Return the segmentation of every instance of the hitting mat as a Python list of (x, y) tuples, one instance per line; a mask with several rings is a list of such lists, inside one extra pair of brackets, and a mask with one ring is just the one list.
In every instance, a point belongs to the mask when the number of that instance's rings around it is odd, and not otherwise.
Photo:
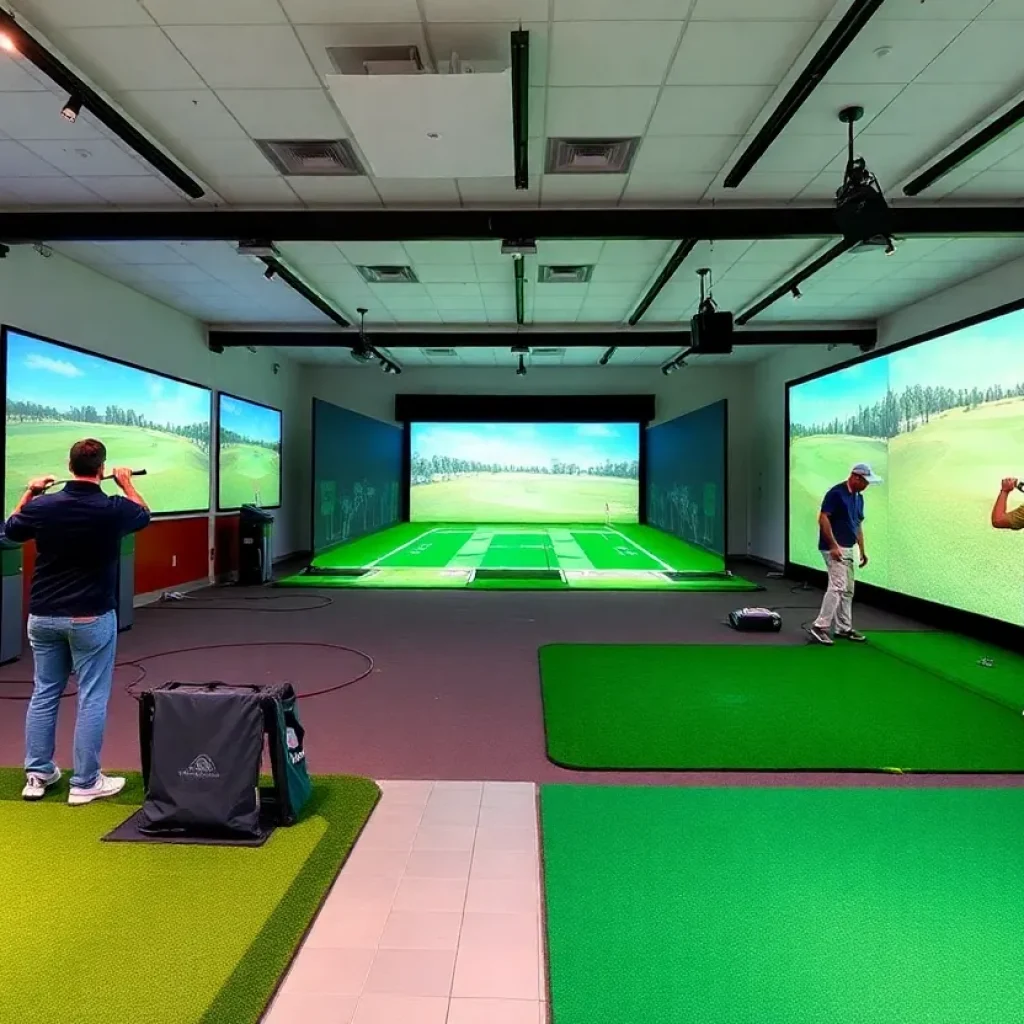
[(735, 645), (553, 645), (540, 649), (540, 666), (548, 757), (558, 765), (578, 769), (663, 770), (866, 770), (936, 772), (1024, 772), (1024, 717), (1009, 695), (1024, 688), (1021, 660), (1009, 654), (995, 655), (993, 668), (980, 668), (972, 642), (943, 641), (940, 634), (901, 634), (894, 640), (857, 645), (791, 646), (774, 643)]
[(121, 797), (74, 809), (66, 806), (67, 782), (36, 804), (21, 801), (22, 771), (4, 767), (0, 774), (0, 875), (5, 881), (0, 910), (0, 1020), (94, 1024), (145, 1020), (149, 1024), (255, 1024), (380, 795), (374, 783), (363, 778), (315, 777), (313, 797), (301, 823), (276, 830), (263, 848), (100, 842), (124, 818), (130, 806), (142, 803), (141, 779), (135, 774)]
[(863, 1024), (989, 1024), (1021, 1019), (1020, 923), (1024, 916), (1024, 789), (716, 789), (547, 786), (541, 793), (551, 1004), (556, 1024)]

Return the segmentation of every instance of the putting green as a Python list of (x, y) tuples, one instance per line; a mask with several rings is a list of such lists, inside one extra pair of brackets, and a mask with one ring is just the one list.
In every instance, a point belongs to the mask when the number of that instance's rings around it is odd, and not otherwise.
[(558, 1024), (873, 1024), (989, 1024), (1021, 1019), (1020, 926), (1024, 910), (1024, 789), (818, 789), (547, 786), (540, 791), (552, 1014)]
[(142, 801), (141, 781), (136, 774), (117, 801), (70, 809), (63, 801), (67, 785), (35, 805), (20, 801), (21, 770), (0, 768), (0, 875), (6, 882), (0, 910), (0, 985), (3, 1020), (87, 1024), (144, 1020), (149, 1024), (239, 1024), (258, 1020), (304, 933), (379, 797), (377, 786), (365, 778), (323, 777), (315, 779), (312, 806), (298, 825), (277, 830), (262, 848), (106, 843), (99, 841)]
[(548, 758), (558, 764), (579, 769), (676, 770), (886, 770), (936, 772), (1024, 772), (1024, 719), (1009, 695), (1003, 698), (993, 688), (1021, 691), (1020, 660), (1006, 653), (993, 669), (978, 668), (971, 641), (960, 647), (957, 637), (938, 642), (935, 634), (896, 634), (898, 641), (883, 634), (878, 644), (838, 644), (833, 648), (781, 645), (553, 645), (540, 649), (540, 664)]

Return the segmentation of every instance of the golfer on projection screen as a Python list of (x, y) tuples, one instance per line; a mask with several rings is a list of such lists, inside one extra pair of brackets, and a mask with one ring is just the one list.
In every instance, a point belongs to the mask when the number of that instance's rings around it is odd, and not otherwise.
[(855, 572), (854, 547), (859, 551), (859, 566), (863, 568), (868, 563), (863, 536), (864, 508), (863, 493), (871, 483), (882, 481), (873, 474), (869, 464), (860, 463), (853, 466), (848, 478), (830, 489), (824, 496), (819, 516), (819, 545), (828, 573), (828, 584), (818, 617), (808, 630), (813, 640), (824, 645), (833, 645), (833, 636), (856, 642), (865, 642), (865, 636), (854, 629), (852, 621), (852, 605)]

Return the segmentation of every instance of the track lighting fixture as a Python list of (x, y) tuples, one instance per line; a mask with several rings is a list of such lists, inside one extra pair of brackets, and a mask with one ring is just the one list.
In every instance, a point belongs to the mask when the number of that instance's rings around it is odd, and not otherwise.
[(10, 247), (0, 242), (0, 259), (3, 259), (7, 257), (10, 251)]
[(792, 298), (795, 300), (799, 300), (802, 298), (802, 294), (797, 285), (793, 285), (791, 292)]
[(886, 256), (890, 256), (896, 253), (896, 247), (893, 240), (890, 236), (887, 240), (887, 244), (884, 252)]
[(10, 35), (5, 32), (0, 32), (0, 49), (8, 53), (16, 56), (20, 56), (18, 49)]
[(76, 94), (71, 94), (62, 108), (60, 112), (62, 117), (70, 123), (74, 123), (77, 119), (82, 107), (82, 98)]
[(666, 377), (677, 370), (687, 367), (686, 357), (691, 354), (692, 348), (687, 348), (661, 367), (661, 371)]
[(276, 267), (272, 265), (268, 265), (264, 273), (264, 277), (267, 281), (271, 281), (276, 275), (277, 271)]
[(53, 254), (52, 248), (48, 245), (42, 242), (38, 242), (33, 245), (33, 248), (37, 254), (44, 258), (50, 258)]

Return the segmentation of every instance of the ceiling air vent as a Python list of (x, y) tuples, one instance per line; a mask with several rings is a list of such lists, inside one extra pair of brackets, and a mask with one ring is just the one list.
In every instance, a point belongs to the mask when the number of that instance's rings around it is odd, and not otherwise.
[(457, 358), (457, 351), (453, 348), (426, 348), (421, 350), (423, 355), (433, 358)]
[(361, 275), (368, 283), (383, 284), (417, 283), (418, 279), (412, 267), (408, 266), (365, 266), (361, 265), (357, 269)]
[(556, 358), (564, 355), (566, 349), (560, 348), (533, 348), (529, 351), (532, 357), (543, 358)]
[(538, 283), (564, 283), (568, 284), (579, 283), (586, 283), (590, 280), (593, 267), (592, 265), (541, 265), (538, 269)]
[(285, 176), (361, 176), (365, 173), (348, 140), (322, 141), (257, 140), (257, 144), (267, 159)]
[(610, 139), (568, 139), (548, 138), (547, 145), (545, 173), (552, 174), (614, 174), (627, 173), (630, 169), (640, 141), (638, 137)]
[(422, 61), (418, 47), (414, 45), (406, 46), (346, 46), (328, 47), (326, 53), (339, 74), (406, 75), (422, 73), (426, 70)]

